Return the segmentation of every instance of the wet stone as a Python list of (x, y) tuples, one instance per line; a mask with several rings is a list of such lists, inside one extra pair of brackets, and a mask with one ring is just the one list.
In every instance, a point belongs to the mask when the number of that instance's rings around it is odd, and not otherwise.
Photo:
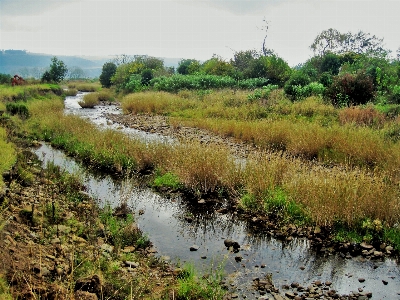
[(199, 248), (199, 246), (197, 245), (193, 245), (190, 247), (190, 251), (197, 251)]

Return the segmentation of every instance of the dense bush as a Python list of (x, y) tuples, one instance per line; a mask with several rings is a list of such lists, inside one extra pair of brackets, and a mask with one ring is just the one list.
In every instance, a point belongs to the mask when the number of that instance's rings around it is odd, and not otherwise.
[(326, 91), (327, 96), (335, 106), (345, 106), (354, 105), (365, 104), (370, 101), (374, 97), (375, 93), (374, 89), (373, 80), (364, 72), (359, 72), (356, 74), (351, 74), (347, 73), (338, 75), (333, 78), (333, 83)]
[(6, 111), (13, 115), (18, 115), (24, 118), (26, 118), (30, 116), (28, 108), (26, 104), (21, 102), (12, 102), (6, 104)]
[(249, 97), (247, 97), (250, 102), (261, 99), (268, 99), (269, 96), (272, 91), (277, 89), (280, 87), (277, 85), (271, 85), (273, 84), (265, 86), (261, 89), (259, 89), (253, 90), (255, 91), (247, 96)]
[(7, 74), (4, 74), (0, 73), (0, 84), (7, 84), (11, 82), (11, 75)]
[(125, 84), (125, 90), (129, 92), (138, 92), (142, 90), (142, 76), (138, 74), (134, 74), (129, 77), (129, 81)]
[(291, 99), (296, 100), (299, 88), (300, 88), (307, 85), (311, 82), (310, 78), (308, 75), (301, 71), (295, 71), (290, 77), (289, 79), (284, 86), (284, 90), (285, 92)]

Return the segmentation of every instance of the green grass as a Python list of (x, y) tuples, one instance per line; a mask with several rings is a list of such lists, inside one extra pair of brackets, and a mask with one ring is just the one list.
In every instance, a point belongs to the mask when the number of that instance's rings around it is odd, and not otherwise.
[(217, 269), (213, 271), (207, 276), (200, 277), (196, 272), (194, 266), (191, 264), (186, 264), (183, 269), (181, 273), (178, 277), (177, 299), (185, 300), (194, 299), (223, 299), (225, 292), (222, 288), (220, 284), (222, 277), (222, 271)]
[[(8, 142), (7, 141), (7, 134), (5, 129), (1, 127), (0, 128), (0, 173), (3, 174), (3, 172), (8, 170), (15, 164), (17, 157), (16, 150), (13, 144)], [(0, 191), (2, 191), (4, 187), (3, 176), (0, 176)]]
[(183, 184), (181, 184), (178, 176), (169, 172), (166, 173), (162, 175), (161, 176), (160, 172), (156, 172), (156, 177), (153, 182), (153, 187), (160, 188), (162, 187), (169, 188), (173, 190), (177, 190), (181, 188)]

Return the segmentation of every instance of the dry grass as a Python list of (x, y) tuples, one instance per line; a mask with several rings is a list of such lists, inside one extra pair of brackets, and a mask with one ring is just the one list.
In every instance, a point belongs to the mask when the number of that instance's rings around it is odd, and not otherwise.
[(341, 125), (346, 124), (354, 124), (360, 126), (368, 126), (376, 128), (382, 128), (385, 122), (385, 118), (384, 114), (378, 111), (371, 106), (363, 107), (356, 106), (352, 107), (344, 108), (339, 111), (339, 120)]
[(314, 222), (319, 225), (333, 225), (335, 221), (340, 221), (345, 222), (350, 226), (354, 226), (358, 222), (366, 218), (383, 220), (387, 225), (391, 226), (395, 224), (400, 216), (400, 198), (399, 189), (394, 185), (388, 184), (386, 174), (375, 173), (373, 177), (364, 172), (357, 170), (343, 170), (335, 168), (330, 169), (314, 168), (312, 169), (304, 169), (291, 175), (291, 179), (283, 184), (296, 202), (303, 204), (309, 212)]
[[(84, 155), (94, 163), (118, 170), (129, 168), (134, 171), (153, 169), (159, 169), (175, 174), (187, 189), (200, 196), (205, 194), (227, 192), (233, 197), (241, 196), (244, 192), (260, 197), (269, 191), (282, 187), (290, 199), (303, 206), (315, 223), (321, 225), (331, 225), (337, 220), (345, 221), (350, 225), (363, 218), (379, 219), (391, 225), (400, 217), (399, 193), (398, 182), (395, 178), (398, 168), (392, 174), (386, 171), (355, 169), (340, 167), (323, 168), (283, 154), (265, 154), (250, 157), (245, 165), (238, 164), (228, 150), (216, 145), (206, 145), (197, 143), (181, 144), (172, 146), (163, 144), (148, 144), (135, 140), (115, 131), (101, 131), (86, 121), (74, 116), (62, 116), (62, 101), (38, 101), (30, 104), (31, 118), (26, 121), (29, 127), (54, 137), (62, 136), (71, 138), (65, 147), (72, 153)], [(337, 152), (355, 150), (348, 144), (349, 149), (345, 149), (345, 141), (351, 141), (346, 136), (342, 142), (337, 136), (344, 135), (333, 128), (325, 138), (323, 129), (310, 123), (308, 128), (304, 123), (298, 123), (297, 127), (290, 127), (290, 122), (283, 123), (269, 121), (268, 123), (259, 122), (258, 127), (253, 124), (248, 125), (244, 122), (234, 126), (251, 126), (241, 130), (254, 130), (252, 138), (259, 138), (274, 134), (276, 143), (283, 143), (288, 150), (288, 155), (307, 149), (312, 156), (319, 147), (309, 145), (313, 140), (315, 144), (333, 143)], [(359, 144), (356, 148), (361, 152), (368, 144), (368, 128), (362, 128), (357, 131), (347, 128), (352, 137), (356, 136)], [(377, 149), (368, 146), (369, 159), (375, 162), (382, 151), (379, 147), (379, 143), (375, 142)], [(289, 136), (280, 136), (282, 131)], [(231, 121), (230, 126), (238, 122)], [(270, 143), (273, 137), (267, 137)], [(394, 158), (384, 157), (390, 161)], [(358, 137), (354, 132), (360, 132)], [(356, 152), (354, 156), (361, 157)]]
[(98, 93), (91, 93), (89, 94), (84, 95), (83, 100), (78, 102), (79, 105), (83, 108), (95, 108), (93, 107), (99, 104), (99, 97)]
[(95, 92), (100, 90), (101, 88), (101, 84), (98, 82), (94, 82), (76, 81), (72, 81), (68, 83), (68, 88), (71, 89), (75, 89), (82, 92)]

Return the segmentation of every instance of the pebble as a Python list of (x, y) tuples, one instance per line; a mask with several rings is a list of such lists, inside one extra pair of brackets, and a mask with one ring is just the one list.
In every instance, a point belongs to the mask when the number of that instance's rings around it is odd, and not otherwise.
[(199, 246), (197, 245), (193, 245), (190, 247), (190, 251), (197, 251), (199, 248)]

